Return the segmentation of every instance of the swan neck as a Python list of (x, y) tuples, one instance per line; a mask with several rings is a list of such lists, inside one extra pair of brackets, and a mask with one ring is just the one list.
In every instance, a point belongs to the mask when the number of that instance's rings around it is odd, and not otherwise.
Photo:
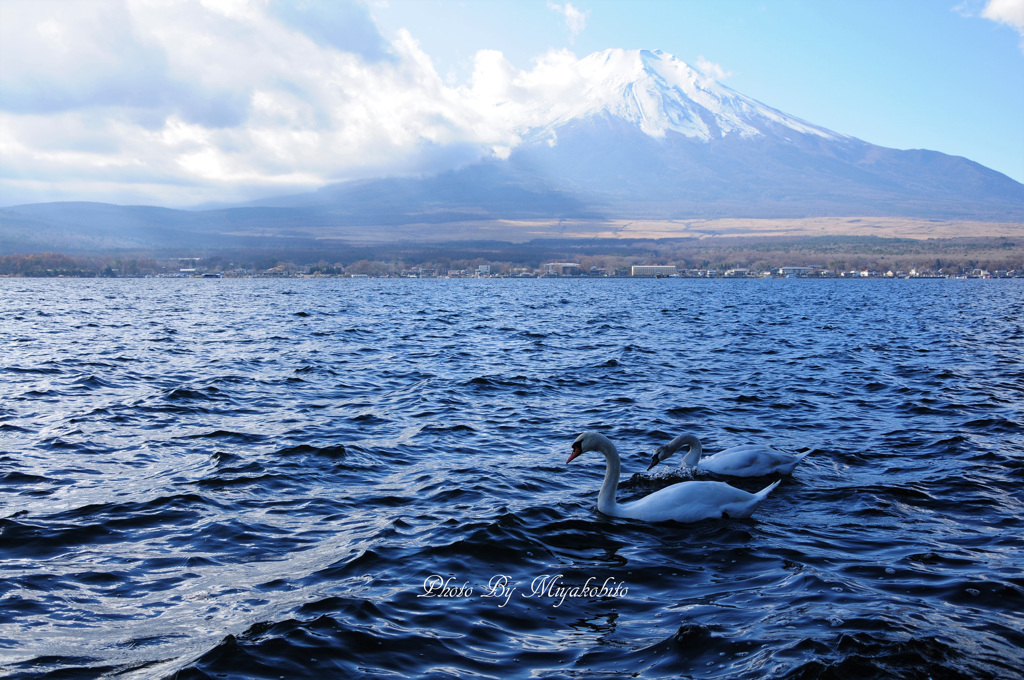
[(598, 449), (606, 457), (606, 472), (598, 498), (598, 510), (604, 514), (613, 516), (617, 514), (616, 510), (618, 506), (616, 499), (617, 488), (620, 475), (620, 458), (616, 448), (609, 440), (601, 443)]
[(698, 438), (690, 433), (677, 438), (680, 447), (687, 446), (688, 450), (681, 463), (681, 467), (696, 467), (702, 455), (702, 447)]

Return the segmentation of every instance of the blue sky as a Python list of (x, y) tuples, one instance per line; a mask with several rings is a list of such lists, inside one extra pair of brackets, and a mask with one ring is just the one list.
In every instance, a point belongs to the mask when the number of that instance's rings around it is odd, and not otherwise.
[(525, 84), (533, 96), (578, 58), (607, 47), (661, 49), (708, 73), (735, 90), (815, 124), (886, 147), (931, 149), (969, 158), (1024, 182), (1024, 0), (506, 0), (193, 0), (1, 0), (0, 5), (0, 205), (56, 200), (87, 200), (179, 206), (299, 192), (346, 179), (442, 169), (516, 144), (515, 121), (496, 115), (488, 83), (498, 77)]

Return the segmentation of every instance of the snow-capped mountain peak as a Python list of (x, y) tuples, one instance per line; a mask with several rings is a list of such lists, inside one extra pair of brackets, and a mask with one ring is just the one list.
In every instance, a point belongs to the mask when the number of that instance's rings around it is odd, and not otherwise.
[(546, 129), (553, 131), (571, 121), (603, 114), (635, 124), (646, 134), (658, 138), (672, 132), (703, 141), (730, 136), (757, 137), (779, 127), (832, 140), (845, 139), (841, 135), (790, 116), (730, 89), (671, 55), (660, 51), (611, 49), (589, 55), (578, 62), (581, 90), (578, 98), (554, 111)]

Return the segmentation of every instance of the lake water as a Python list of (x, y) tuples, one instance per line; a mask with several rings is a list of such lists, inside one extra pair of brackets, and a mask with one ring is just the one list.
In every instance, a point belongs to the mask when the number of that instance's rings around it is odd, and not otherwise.
[[(44, 280), (0, 279), (0, 676), (15, 678), (595, 678), (1021, 678), (1024, 658), (1024, 281), (1018, 280)], [(810, 454), (749, 519), (651, 524), (603, 517), (595, 507), (605, 461), (593, 452), (565, 465), (573, 439), (584, 429), (600, 430), (623, 453), (622, 500), (685, 480), (679, 456), (646, 473), (649, 452), (683, 430), (699, 435), (707, 452), (750, 441)], [(760, 489), (770, 478), (733, 481), (741, 489)]]

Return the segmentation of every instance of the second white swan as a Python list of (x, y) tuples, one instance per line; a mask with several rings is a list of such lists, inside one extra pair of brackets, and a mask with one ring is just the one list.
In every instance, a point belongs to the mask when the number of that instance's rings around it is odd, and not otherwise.
[(652, 469), (660, 462), (666, 459), (683, 446), (687, 446), (688, 450), (681, 463), (681, 467), (697, 468), (723, 476), (751, 477), (777, 474), (782, 475), (790, 475), (795, 467), (810, 451), (798, 454), (777, 451), (766, 446), (757, 444), (742, 445), (729, 448), (702, 459), (702, 445), (695, 435), (687, 433), (678, 436), (667, 444), (656, 449), (648, 470)]
[(753, 494), (731, 486), (723, 482), (695, 481), (674, 484), (635, 501), (620, 504), (616, 499), (616, 495), (620, 472), (620, 457), (614, 444), (605, 436), (593, 431), (587, 431), (577, 437), (572, 446), (572, 451), (567, 460), (567, 464), (583, 453), (595, 450), (600, 452), (606, 457), (606, 472), (598, 498), (598, 511), (609, 516), (656, 522), (672, 520), (680, 522), (692, 522), (713, 518), (746, 518), (751, 516), (757, 506), (778, 485), (779, 480)]

